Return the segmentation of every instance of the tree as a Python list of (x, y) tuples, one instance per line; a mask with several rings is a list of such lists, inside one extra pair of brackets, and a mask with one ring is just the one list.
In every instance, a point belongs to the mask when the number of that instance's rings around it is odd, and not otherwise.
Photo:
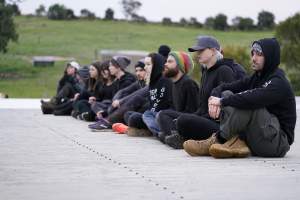
[(206, 28), (211, 29), (214, 27), (214, 23), (215, 19), (213, 17), (210, 17), (206, 18), (206, 19), (204, 24)]
[(114, 11), (110, 8), (109, 8), (105, 11), (105, 15), (104, 19), (107, 20), (114, 20)]
[(181, 18), (179, 22), (180, 26), (188, 26), (188, 22), (185, 18)]
[(81, 13), (81, 17), (83, 18), (92, 20), (96, 18), (95, 14), (87, 9), (83, 9), (79, 12)]
[(251, 30), (255, 28), (254, 23), (252, 19), (251, 18), (247, 18), (239, 17), (240, 16), (236, 17), (232, 20), (232, 24), (234, 25), (232, 25), (235, 29), (242, 30)]
[(74, 14), (73, 10), (69, 9), (68, 9), (63, 5), (57, 4), (55, 4), (49, 7), (47, 15), (49, 19), (60, 20), (70, 19), (74, 19), (77, 17)]
[(203, 26), (200, 22), (199, 23), (195, 17), (191, 17), (189, 23), (191, 26), (197, 27), (201, 28)]
[(259, 29), (270, 29), (274, 28), (275, 24), (274, 19), (275, 21), (275, 18), (273, 14), (273, 13), (266, 11), (261, 11), (258, 15), (258, 23), (257, 25)]
[(46, 10), (45, 6), (41, 4), (35, 11), (36, 15), (37, 16), (42, 17), (40, 16), (45, 16), (46, 14)]
[(21, 11), (19, 9), (18, 5), (14, 3), (15, 4), (10, 5), (12, 9), (14, 17), (15, 16), (20, 16), (21, 15)]
[(223, 14), (219, 14), (215, 17), (214, 22), (213, 28), (216, 30), (226, 30), (228, 27), (227, 20), (227, 16)]
[(290, 68), (295, 68), (300, 71), (300, 13), (298, 13), (293, 16), (280, 23), (276, 28), (275, 33), (276, 37), (278, 40), (281, 46), (281, 57), (283, 62)]
[(145, 17), (134, 14), (132, 16), (132, 21), (138, 22), (141, 23), (147, 23), (147, 19)]
[(18, 39), (18, 35), (15, 29), (15, 25), (13, 19), (14, 12), (12, 8), (9, 4), (6, 4), (5, 0), (0, 0), (0, 52), (6, 53), (7, 51), (7, 46), (10, 40), (16, 42)]
[(143, 4), (136, 0), (122, 0), (121, 3), (123, 8), (123, 12), (126, 18), (128, 19), (128, 18), (132, 19), (133, 16), (137, 16), (137, 12), (140, 8), (142, 5)]
[(171, 19), (171, 18), (166, 17), (162, 19), (162, 24), (165, 25), (172, 25), (173, 23)]

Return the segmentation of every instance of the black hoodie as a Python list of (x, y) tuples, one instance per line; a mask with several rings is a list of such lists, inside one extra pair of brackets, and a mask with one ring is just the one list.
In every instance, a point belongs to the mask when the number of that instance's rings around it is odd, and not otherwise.
[(209, 69), (205, 68), (202, 68), (202, 74), (200, 86), (200, 95), (199, 93), (200, 102), (199, 100), (200, 105), (196, 113), (194, 113), (200, 116), (208, 116), (208, 99), (210, 96), (212, 90), (216, 87), (223, 83), (233, 82), (235, 80), (234, 75), (234, 73), (230, 66), (231, 65), (232, 65), (233, 60), (226, 59), (222, 59), (218, 61), (217, 61), (214, 66), (210, 67)]
[(165, 61), (164, 57), (158, 54), (154, 53), (153, 52), (151, 59), (152, 57), (152, 64), (153, 64), (150, 78), (149, 89), (150, 106), (150, 110), (154, 112), (159, 112), (157, 111), (168, 109), (172, 107), (172, 81), (167, 78), (163, 77), (162, 74), (163, 68)]
[(115, 95), (119, 90), (120, 90), (127, 87), (136, 81), (136, 80), (135, 76), (130, 73), (125, 71), (125, 74), (124, 75), (119, 78), (121, 79), (115, 79), (114, 84), (113, 82), (114, 88), (113, 94)]
[(278, 68), (280, 61), (280, 47), (276, 39), (272, 38), (273, 39), (264, 39), (253, 42), (259, 44), (262, 48), (265, 61), (264, 67), (262, 71), (256, 72), (251, 76), (230, 84), (224, 84), (214, 89), (211, 95), (220, 97), (222, 91), (229, 90), (236, 94), (221, 100), (222, 106), (232, 106), (241, 109), (253, 109), (266, 108), (269, 112), (277, 117), (281, 126), (281, 130), (287, 135), (290, 146), (294, 140), (294, 131), (296, 120), (296, 108), (295, 97), (291, 87), (282, 70)]

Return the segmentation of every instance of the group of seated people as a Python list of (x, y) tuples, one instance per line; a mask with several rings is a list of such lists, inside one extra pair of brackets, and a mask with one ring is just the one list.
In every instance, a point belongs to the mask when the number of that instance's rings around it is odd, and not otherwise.
[(270, 38), (254, 41), (250, 47), (253, 75), (247, 75), (243, 67), (232, 59), (224, 58), (221, 47), (217, 39), (211, 36), (198, 36), (196, 44), (187, 50), (193, 53), (196, 61), (200, 64), (201, 77), (198, 85), (191, 77), (194, 67), (194, 61), (188, 53), (181, 51), (173, 51), (166, 45), (161, 45), (156, 53), (151, 53), (135, 64), (135, 76), (125, 70), (132, 63), (127, 56), (116, 56), (109, 60), (93, 63), (89, 66), (81, 67), (77, 62), (73, 61), (67, 64), (64, 74), (58, 84), (56, 95), (48, 101), (41, 100), (41, 107), (44, 114), (69, 115), (77, 119), (92, 122), (87, 127), (93, 131), (104, 131), (108, 129), (118, 133), (130, 136), (153, 136), (163, 143), (175, 149), (184, 149), (190, 156), (212, 156), (216, 158), (242, 158), (250, 155), (266, 157), (284, 157), (294, 140), (294, 131), (296, 120), (296, 112), (295, 97), (292, 89), (283, 72), (279, 67), (280, 61), (280, 46), (275, 38)]

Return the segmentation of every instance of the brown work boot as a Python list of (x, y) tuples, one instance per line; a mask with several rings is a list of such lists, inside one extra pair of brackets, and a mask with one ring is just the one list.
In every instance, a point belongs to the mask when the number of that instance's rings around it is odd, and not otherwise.
[(234, 136), (234, 137), (227, 141), (226, 143), (222, 144), (215, 144), (210, 147), (209, 152), (210, 155), (216, 158), (231, 158), (233, 157), (242, 158), (246, 157), (250, 155), (250, 151), (246, 143), (237, 136)]
[(128, 128), (126, 132), (126, 133), (128, 136), (139, 137), (148, 136), (152, 136), (151, 132), (149, 130), (145, 129), (140, 129), (132, 127), (128, 127)]
[(212, 133), (214, 134), (209, 138), (205, 140), (189, 140), (184, 142), (183, 145), (184, 150), (190, 155), (193, 156), (208, 156), (209, 154), (209, 149), (212, 144), (214, 144), (218, 143), (216, 135), (216, 133)]

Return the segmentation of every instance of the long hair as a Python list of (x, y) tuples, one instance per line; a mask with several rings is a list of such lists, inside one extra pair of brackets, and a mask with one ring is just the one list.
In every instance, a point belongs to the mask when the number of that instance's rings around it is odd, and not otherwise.
[(89, 79), (89, 83), (88, 90), (91, 91), (95, 91), (96, 88), (98, 84), (102, 83), (101, 68), (101, 62), (98, 61), (93, 63), (92, 62), (91, 66), (95, 67), (97, 71), (97, 75), (98, 74), (96, 78), (94, 78), (90, 77)]
[(102, 72), (106, 70), (109, 71), (109, 77), (108, 79), (103, 77), (101, 73), (101, 79), (104, 84), (106, 84), (109, 80), (112, 81), (115, 79), (115, 76), (111, 75), (109, 69), (110, 60), (105, 60), (107, 61), (103, 61), (100, 66), (100, 71)]

